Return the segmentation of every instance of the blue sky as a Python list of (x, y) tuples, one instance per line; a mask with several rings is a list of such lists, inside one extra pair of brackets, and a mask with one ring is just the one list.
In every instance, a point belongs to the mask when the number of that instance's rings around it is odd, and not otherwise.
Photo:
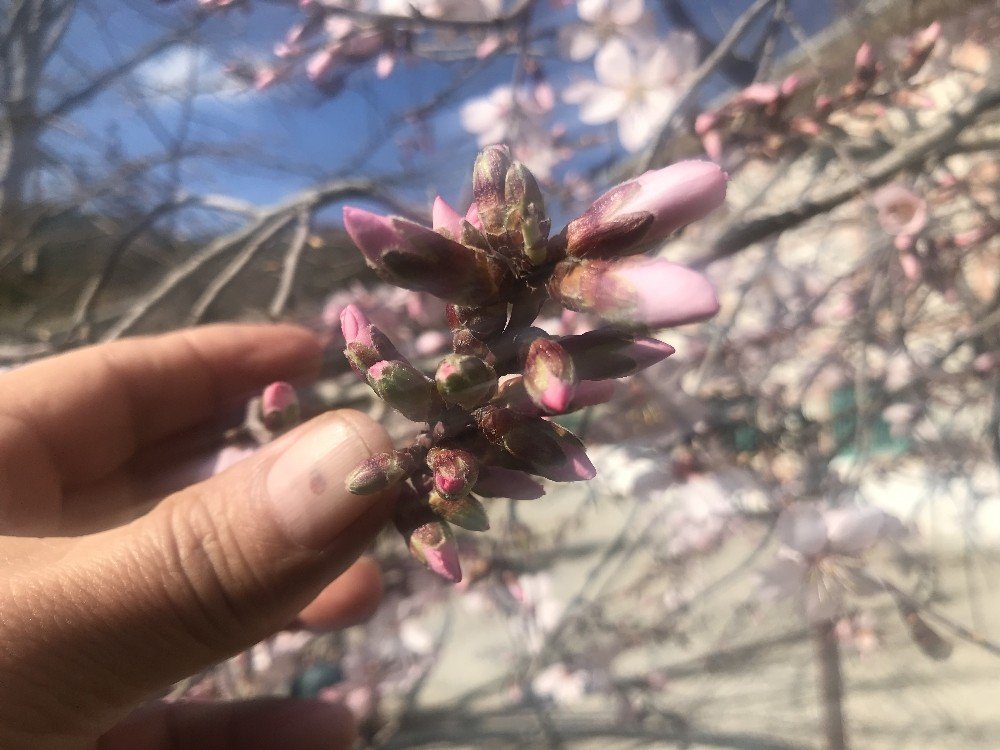
[[(72, 116), (70, 129), (50, 139), (55, 148), (85, 161), (105, 156), (90, 145), (114, 132), (124, 153), (133, 157), (164, 149), (156, 134), (174, 136), (186, 109), (171, 93), (195, 75), (200, 86), (215, 91), (194, 100), (186, 142), (209, 143), (236, 153), (223, 159), (190, 159), (181, 171), (182, 183), (191, 190), (223, 193), (258, 203), (273, 202), (320, 179), (340, 174), (350, 165), (352, 174), (398, 174), (403, 167), (397, 140), (412, 129), (386, 130), (394, 114), (429, 101), (453, 80), (457, 68), (429, 63), (401, 64), (387, 81), (378, 81), (369, 69), (352, 75), (347, 88), (333, 99), (319, 95), (303, 78), (262, 93), (240, 90), (220, 73), (226, 61), (245, 56), (263, 59), (298, 15), (295, 11), (257, 2), (250, 13), (235, 11), (210, 20), (199, 31), (196, 45), (173, 49), (158, 56), (123, 85), (98, 98)], [(148, 0), (84, 0), (63, 44), (67, 53), (52, 64), (49, 71), (54, 84), (72, 89), (82, 69), (102, 69), (189, 19), (195, 3), (191, 0), (156, 5)], [(410, 195), (413, 199), (431, 198), (434, 190), (457, 200), (476, 149), (475, 138), (461, 131), (456, 110), (463, 99), (482, 94), (510, 79), (514, 61), (506, 56), (484, 69), (430, 120), (436, 151), (407, 165), (429, 189), (426, 196)], [(719, 38), (751, 0), (687, 0), (687, 4), (707, 33)], [(793, 4), (801, 22), (813, 28), (823, 25), (826, 1), (802, 0)], [(558, 60), (542, 64), (556, 86), (574, 74), (586, 74), (589, 62), (574, 70)], [(573, 9), (547, 12), (543, 22), (555, 26), (575, 18)], [(135, 104), (139, 84), (164, 90), (141, 107)], [(569, 169), (609, 156), (609, 145), (581, 156)], [(555, 118), (572, 121), (572, 110), (556, 109)], [(358, 155), (370, 151), (370, 158), (357, 164)]]

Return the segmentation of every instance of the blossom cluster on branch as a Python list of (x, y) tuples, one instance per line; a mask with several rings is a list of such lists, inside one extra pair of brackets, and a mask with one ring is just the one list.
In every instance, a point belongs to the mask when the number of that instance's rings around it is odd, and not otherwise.
[[(579, 439), (552, 418), (608, 399), (611, 393), (607, 380), (629, 376), (673, 353), (672, 347), (641, 332), (710, 318), (719, 309), (713, 286), (702, 274), (662, 259), (637, 255), (660, 244), (677, 229), (717, 208), (725, 198), (726, 175), (709, 162), (685, 162), (643, 174), (608, 191), (562, 230), (554, 235), (535, 176), (503, 146), (491, 146), (478, 155), (473, 172), (474, 202), (463, 217), (440, 198), (435, 201), (432, 229), (399, 217), (385, 217), (352, 206), (344, 209), (345, 227), (375, 273), (386, 282), (446, 299), (454, 350), (441, 361), (432, 379), (412, 365), (358, 307), (349, 306), (340, 313), (348, 361), (379, 397), (410, 420), (427, 425), (411, 445), (364, 461), (349, 478), (350, 491), (364, 494), (399, 485), (396, 524), (415, 556), (449, 581), (462, 579), (451, 524), (479, 532), (490, 527), (481, 497), (534, 498), (544, 491), (532, 475), (559, 482), (591, 479), (596, 472)], [(570, 310), (589, 313), (612, 324), (580, 335), (553, 336), (532, 325), (549, 299)]]

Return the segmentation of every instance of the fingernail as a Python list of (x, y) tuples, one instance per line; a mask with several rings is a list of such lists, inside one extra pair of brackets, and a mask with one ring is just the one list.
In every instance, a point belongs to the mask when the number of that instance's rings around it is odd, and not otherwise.
[(328, 546), (352, 523), (376, 502), (372, 496), (353, 495), (345, 488), (345, 477), (363, 460), (369, 457), (370, 452), (361, 434), (346, 417), (335, 416), (327, 419), (298, 437), (271, 466), (266, 479), (267, 496), (276, 520), (291, 541), (302, 546), (321, 550)]

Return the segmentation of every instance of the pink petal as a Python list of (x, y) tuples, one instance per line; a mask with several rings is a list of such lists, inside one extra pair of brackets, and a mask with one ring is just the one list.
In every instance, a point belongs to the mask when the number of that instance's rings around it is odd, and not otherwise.
[(719, 311), (719, 303), (713, 285), (704, 275), (688, 268), (659, 259), (630, 259), (615, 265), (611, 271), (612, 277), (629, 285), (636, 307), (634, 320), (656, 328), (680, 325), (710, 318)]
[(459, 239), (461, 236), (461, 221), (462, 217), (441, 197), (437, 196), (434, 202), (432, 212), (432, 226), (435, 231), (443, 230), (447, 231), (452, 239)]
[(350, 304), (340, 312), (341, 329), (347, 344), (358, 343), (368, 346), (374, 347), (374, 343), (371, 337), (370, 328), (370, 322), (361, 310), (355, 304)]
[(384, 250), (404, 244), (402, 239), (393, 227), (390, 219), (368, 211), (350, 206), (344, 206), (343, 211), (343, 220), (345, 229), (357, 246), (368, 259), (378, 263)]
[(643, 239), (649, 240), (662, 239), (681, 227), (703, 217), (720, 206), (725, 200), (728, 175), (716, 164), (708, 161), (691, 160), (681, 162), (658, 170), (648, 171), (634, 180), (642, 188), (618, 209), (617, 214), (647, 211), (654, 215), (654, 222)]

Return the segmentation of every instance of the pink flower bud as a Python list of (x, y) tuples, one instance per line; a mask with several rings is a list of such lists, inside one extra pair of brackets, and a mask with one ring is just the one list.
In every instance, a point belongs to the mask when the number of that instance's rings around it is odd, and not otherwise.
[(473, 192), (483, 230), (489, 233), (498, 234), (503, 230), (505, 201), (504, 190), (507, 172), (512, 163), (509, 148), (503, 145), (495, 145), (484, 148), (477, 157), (473, 171)]
[(492, 367), (479, 357), (463, 354), (453, 354), (444, 358), (438, 368), (435, 377), (438, 392), (446, 402), (458, 405), (466, 409), (471, 409), (481, 404), (494, 394), (497, 383), (497, 376)]
[(502, 445), (512, 456), (525, 463), (531, 472), (555, 481), (566, 482), (588, 480), (596, 476), (596, 470), (586, 453), (583, 445), (577, 437), (561, 426), (547, 420), (524, 417), (518, 420), (503, 436)]
[(596, 381), (633, 375), (659, 362), (675, 353), (674, 347), (656, 339), (636, 336), (628, 332), (611, 329), (600, 329), (583, 334), (562, 338), (559, 343), (571, 354), (579, 377)]
[(941, 25), (939, 21), (935, 21), (927, 28), (919, 32), (913, 37), (904, 60), (900, 63), (900, 75), (905, 79), (910, 78), (920, 71), (933, 51), (940, 37), (941, 31)]
[(374, 391), (387, 403), (409, 419), (419, 422), (428, 420), (440, 404), (432, 382), (415, 368), (403, 361), (387, 361), (383, 360), (370, 367), (367, 372), (367, 379)]
[(752, 83), (736, 95), (736, 102), (744, 102), (764, 106), (775, 103), (779, 99), (781, 92), (777, 85), (770, 83)]
[(356, 304), (350, 304), (340, 312), (340, 320), (342, 333), (347, 344), (358, 343), (371, 347), (375, 346), (371, 334), (371, 324), (369, 320)]
[(473, 227), (481, 231), (483, 228), (479, 213), (477, 202), (472, 202), (469, 207), (465, 216), (465, 220), (469, 222)]
[(717, 127), (719, 123), (719, 118), (717, 114), (713, 112), (703, 112), (696, 117), (694, 126), (696, 134), (703, 136)]
[[(523, 375), (508, 375), (501, 379), (495, 401), (521, 414), (540, 416), (547, 413), (532, 401), (525, 388)], [(610, 380), (582, 380), (577, 383), (574, 396), (567, 407), (560, 412), (564, 414), (573, 412), (586, 407), (605, 403), (612, 398), (616, 390), (615, 383)]]
[(360, 463), (347, 478), (346, 485), (349, 491), (354, 494), (371, 494), (382, 490), (402, 480), (422, 466), (422, 450), (409, 448), (385, 453), (374, 454)]
[(377, 328), (369, 322), (367, 318), (356, 305), (350, 304), (340, 312), (341, 329), (346, 342), (344, 353), (353, 370), (363, 379), (369, 379), (368, 369), (383, 361), (397, 361), (408, 364), (389, 339)]
[(314, 54), (306, 63), (306, 74), (310, 81), (317, 82), (323, 79), (328, 75), (335, 65), (338, 59), (338, 52), (333, 48), (326, 48)]
[(655, 328), (680, 325), (710, 318), (718, 312), (719, 305), (713, 285), (705, 276), (688, 268), (657, 258), (630, 258), (616, 261), (598, 260), (576, 263), (564, 262), (557, 265), (548, 285), (551, 296), (568, 309), (595, 314), (608, 320), (625, 323), (640, 323)]
[(394, 523), (406, 541), (410, 553), (434, 572), (454, 584), (462, 580), (462, 575), (456, 543), (449, 524), (441, 519), (428, 507), (426, 498), (421, 498), (409, 485), (403, 484), (397, 504)]
[(462, 217), (441, 197), (437, 196), (434, 202), (432, 212), (432, 226), (434, 230), (440, 232), (451, 239), (460, 240), (462, 231), (461, 225)]
[(529, 397), (543, 411), (550, 414), (564, 413), (568, 408), (574, 396), (578, 381), (571, 357), (557, 342), (538, 337), (530, 346), (526, 359), (523, 382)]
[(478, 480), (479, 462), (473, 454), (463, 449), (451, 448), (433, 448), (428, 452), (426, 462), (433, 472), (433, 479), (436, 490), (447, 499), (455, 499), (467, 495)]
[(287, 382), (279, 381), (271, 384), (264, 389), (261, 399), (261, 415), (265, 426), (274, 433), (284, 431), (298, 424), (300, 419), (300, 409), (298, 396), (294, 388)]
[(802, 84), (802, 80), (798, 75), (793, 74), (786, 77), (780, 84), (780, 93), (783, 98), (789, 98), (795, 94)]
[(678, 163), (661, 169), (650, 171), (613, 189), (594, 202), (584, 214), (566, 227), (567, 254), (577, 257), (611, 257), (630, 253), (643, 248), (638, 243), (646, 244), (662, 240), (681, 227), (705, 216), (725, 202), (727, 175), (714, 162), (693, 160)]
[(855, 70), (857, 75), (862, 78), (867, 78), (874, 74), (876, 63), (874, 51), (870, 43), (864, 42), (859, 48), (856, 53), (855, 60)]
[(443, 299), (461, 304), (491, 304), (500, 300), (514, 280), (508, 266), (481, 250), (463, 245), (430, 229), (398, 217), (384, 217), (365, 210), (347, 206), (343, 211), (345, 229), (364, 256), (369, 267), (385, 281), (401, 288), (427, 292)]

